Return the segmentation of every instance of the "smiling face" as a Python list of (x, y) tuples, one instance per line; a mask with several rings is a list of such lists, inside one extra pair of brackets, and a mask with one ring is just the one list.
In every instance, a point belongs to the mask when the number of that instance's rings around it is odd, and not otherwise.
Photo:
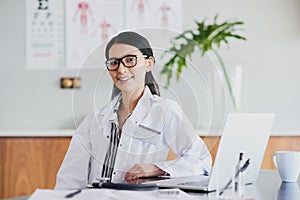
[(147, 59), (142, 56), (144, 56), (140, 50), (135, 47), (125, 44), (113, 44), (109, 50), (109, 58), (110, 60), (114, 58), (118, 59), (122, 58), (127, 55), (135, 55), (137, 58), (137, 63), (134, 67), (130, 68), (125, 67), (121, 61), (118, 69), (114, 71), (108, 71), (115, 85), (124, 93), (133, 93), (138, 90), (143, 89), (145, 85), (145, 78), (146, 72), (151, 71), (155, 60), (151, 57)]

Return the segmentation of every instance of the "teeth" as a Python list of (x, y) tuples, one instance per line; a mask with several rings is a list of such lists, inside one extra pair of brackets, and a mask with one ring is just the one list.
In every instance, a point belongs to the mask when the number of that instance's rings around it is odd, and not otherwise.
[(129, 77), (122, 77), (120, 78), (119, 79), (119, 80), (124, 81), (129, 80), (131, 78)]

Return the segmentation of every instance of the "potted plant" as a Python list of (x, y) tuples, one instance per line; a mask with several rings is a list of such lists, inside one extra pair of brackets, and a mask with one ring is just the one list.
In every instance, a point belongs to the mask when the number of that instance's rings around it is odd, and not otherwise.
[(223, 60), (217, 50), (223, 43), (228, 44), (228, 39), (232, 38), (240, 40), (246, 40), (246, 38), (236, 33), (239, 29), (237, 28), (245, 23), (241, 21), (227, 21), (220, 23), (217, 22), (218, 14), (214, 17), (213, 24), (206, 24), (205, 18), (202, 22), (194, 21), (197, 25), (197, 30), (187, 30), (180, 34), (172, 40), (172, 46), (167, 52), (172, 54), (171, 58), (164, 64), (161, 74), (167, 74), (167, 88), (170, 84), (170, 81), (172, 77), (174, 68), (176, 68), (176, 77), (178, 81), (180, 76), (182, 72), (183, 67), (187, 67), (187, 57), (191, 58), (192, 54), (197, 46), (201, 52), (201, 56), (204, 56), (208, 51), (215, 55), (223, 73), (228, 88), (229, 94), (231, 98), (234, 109), (237, 110), (237, 106), (235, 98), (233, 92), (231, 83)]

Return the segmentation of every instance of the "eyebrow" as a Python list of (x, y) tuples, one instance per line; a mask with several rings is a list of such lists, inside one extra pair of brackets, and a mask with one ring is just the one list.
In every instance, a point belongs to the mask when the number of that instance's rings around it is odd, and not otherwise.
[(107, 60), (119, 59), (123, 58), (127, 56), (139, 56), (135, 54), (128, 54), (123, 56), (122, 56), (118, 58), (116, 57), (112, 57)]

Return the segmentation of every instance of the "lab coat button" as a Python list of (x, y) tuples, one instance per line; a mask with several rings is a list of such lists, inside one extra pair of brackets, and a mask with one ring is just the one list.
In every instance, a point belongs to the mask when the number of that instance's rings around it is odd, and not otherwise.
[(117, 174), (115, 173), (117, 172), (113, 172), (113, 175)]
[(106, 139), (109, 139), (109, 135), (105, 136), (108, 138)]

